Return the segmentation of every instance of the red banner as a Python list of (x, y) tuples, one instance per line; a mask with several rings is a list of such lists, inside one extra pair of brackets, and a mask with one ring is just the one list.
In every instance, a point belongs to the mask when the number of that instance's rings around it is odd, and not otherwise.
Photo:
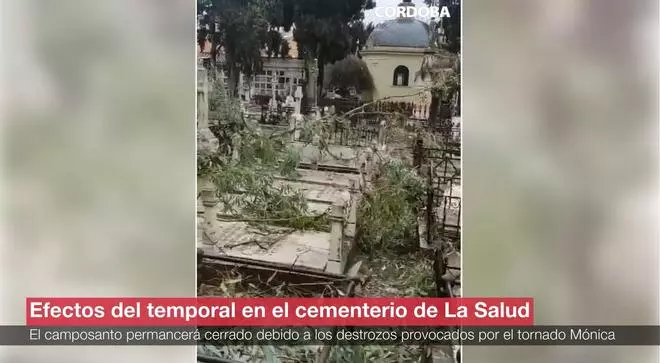
[(451, 325), (480, 326), (512, 326), (533, 325), (533, 298), (465, 298), (449, 299), (427, 298), (201, 298), (26, 298), (26, 325), (33, 326), (229, 326), (443, 326)]

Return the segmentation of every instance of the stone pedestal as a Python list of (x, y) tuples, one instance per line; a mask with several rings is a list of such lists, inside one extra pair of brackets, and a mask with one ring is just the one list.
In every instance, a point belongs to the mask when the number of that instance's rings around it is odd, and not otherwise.
[(357, 212), (360, 194), (359, 190), (359, 186), (357, 181), (352, 178), (349, 182), (349, 195), (350, 205), (348, 206), (347, 217), (347, 221), (346, 225), (344, 229), (344, 236), (351, 241), (351, 246), (354, 242), (356, 232)]
[(380, 122), (378, 132), (378, 146), (381, 147), (385, 145), (386, 139), (386, 125), (387, 127), (385, 120), (384, 120)]
[(208, 98), (209, 88), (208, 75), (208, 71), (204, 68), (200, 66), (198, 69), (197, 78), (197, 117), (198, 129), (204, 129), (208, 128), (208, 113), (209, 109)]
[(216, 188), (212, 181), (207, 178), (203, 178), (200, 183), (202, 203), (204, 207), (204, 223), (203, 227), (209, 238), (203, 238), (204, 244), (215, 245), (218, 241), (214, 239), (212, 232), (217, 221), (218, 206), (219, 200), (216, 194)]
[[(203, 68), (198, 68), (198, 85), (197, 89), (198, 97), (198, 125), (197, 146), (198, 156), (207, 156), (218, 151), (219, 147), (219, 142), (209, 128), (208, 111), (208, 75), (207, 70)], [(204, 227), (205, 231), (211, 231), (214, 224), (217, 220), (217, 205), (219, 201), (216, 194), (218, 190), (208, 176), (202, 176), (199, 185), (201, 197), (204, 208), (204, 216), (205, 220)], [(205, 243), (214, 244), (218, 241), (204, 239)]]
[(331, 273), (335, 273), (339, 274), (343, 273), (343, 237), (344, 233), (343, 229), (344, 219), (344, 205), (339, 202), (334, 202), (336, 203), (332, 206), (330, 218), (331, 224), (330, 242), (329, 246), (328, 259), (326, 270)]
[(231, 140), (232, 144), (232, 161), (236, 163), (240, 161), (241, 138), (240, 134), (236, 133), (232, 136)]
[(277, 89), (278, 81), (276, 72), (273, 72), (271, 79), (271, 83), (272, 99), (270, 99), (274, 102), (276, 100), (277, 94)]
[(310, 150), (309, 155), (312, 164), (314, 169), (318, 169), (318, 164), (322, 161), (324, 154), (325, 154), (321, 144), (321, 137), (317, 134), (312, 135), (311, 145), (307, 148)]
[[(214, 244), (218, 241), (211, 236), (214, 225), (217, 221), (217, 207), (219, 200), (217, 197), (217, 189), (209, 176), (204, 175), (201, 176), (198, 184), (204, 209), (204, 230), (209, 233), (209, 237), (211, 240), (204, 239), (205, 243)], [(208, 128), (198, 130), (198, 156), (206, 156), (218, 151), (219, 147), (219, 142)]]

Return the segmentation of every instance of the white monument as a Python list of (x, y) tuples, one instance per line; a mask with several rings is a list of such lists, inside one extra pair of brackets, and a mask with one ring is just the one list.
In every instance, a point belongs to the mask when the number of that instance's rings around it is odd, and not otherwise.
[(298, 86), (294, 94), (294, 114), (298, 114), (298, 116), (301, 112), (301, 105), (303, 94), (302, 87)]
[[(197, 149), (198, 157), (205, 157), (218, 151), (219, 147), (219, 142), (209, 128), (208, 111), (208, 74), (206, 69), (200, 67), (198, 70), (198, 114)], [(201, 176), (198, 181), (198, 185), (201, 193), (202, 202), (204, 207), (204, 227), (205, 231), (211, 231), (217, 222), (217, 206), (219, 202), (217, 195), (217, 189), (215, 185), (208, 176)], [(218, 243), (217, 241), (204, 239), (205, 243), (212, 244)]]
[(285, 103), (287, 107), (291, 107), (295, 108), (295, 103), (294, 98), (290, 93), (286, 98)]

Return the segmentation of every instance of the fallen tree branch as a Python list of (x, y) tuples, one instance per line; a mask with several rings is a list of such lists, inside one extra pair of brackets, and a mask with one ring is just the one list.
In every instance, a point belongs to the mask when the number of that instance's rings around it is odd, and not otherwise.
[[(427, 87), (421, 89), (418, 91), (413, 93), (401, 95), (389, 96), (377, 99), (363, 104), (340, 115), (332, 114), (333, 115), (324, 116), (314, 121), (319, 122), (323, 122), (332, 120), (334, 118), (348, 118), (353, 115), (367, 107), (376, 103), (393, 99), (410, 97), (418, 95), (431, 90), (434, 87)], [(300, 128), (294, 128), (279, 133), (275, 133), (271, 134), (270, 138), (277, 136), (283, 136), (294, 132), (298, 130), (303, 130)], [(387, 112), (378, 111), (374, 112), (364, 112), (370, 114), (380, 114), (384, 115), (401, 114), (397, 112)]]
[(303, 218), (308, 218), (312, 220), (319, 219), (328, 214), (327, 212), (322, 214), (307, 216), (298, 216), (286, 218), (266, 218), (262, 219), (258, 218), (242, 218), (218, 217), (218, 221), (231, 222), (282, 222), (291, 221)]
[(217, 357), (213, 357), (204, 355), (197, 354), (197, 362), (206, 363), (241, 363), (241, 362), (234, 360)]
[(368, 106), (374, 104), (391, 99), (399, 98), (403, 98), (415, 96), (431, 90), (433, 88), (431, 87), (425, 87), (427, 88), (423, 88), (416, 92), (410, 94), (390, 96), (384, 97), (364, 104), (358, 107), (343, 114), (344, 118), (345, 117), (363, 109)]

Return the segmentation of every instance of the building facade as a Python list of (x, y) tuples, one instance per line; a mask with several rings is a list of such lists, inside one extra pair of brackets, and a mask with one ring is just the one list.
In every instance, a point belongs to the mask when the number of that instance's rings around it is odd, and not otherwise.
[[(288, 96), (296, 97), (296, 95), (300, 95), (305, 84), (305, 74), (304, 63), (302, 59), (298, 59), (298, 52), (297, 45), (290, 33), (283, 33), (283, 39), (289, 43), (289, 53), (283, 57), (268, 57), (265, 50), (262, 55), (262, 68), (261, 72), (250, 77), (241, 74), (239, 78), (239, 87), (238, 92), (240, 97), (246, 101), (251, 101), (257, 96), (269, 96), (273, 99), (279, 98), (283, 100)], [(207, 41), (203, 48), (198, 47), (198, 62), (208, 67), (210, 64), (210, 57), (211, 43)], [(222, 62), (223, 58), (222, 54), (222, 50), (219, 51), (218, 62)]]
[[(416, 79), (415, 75), (420, 69), (424, 55), (429, 49), (431, 33), (429, 25), (417, 19), (407, 17), (404, 15), (380, 24), (373, 30), (360, 54), (372, 74), (375, 84), (375, 98), (396, 97), (396, 101), (418, 103), (430, 98), (428, 94), (418, 94), (421, 90), (429, 85), (427, 81), (420, 78)], [(398, 6), (415, 6), (411, 2), (405, 1)]]

